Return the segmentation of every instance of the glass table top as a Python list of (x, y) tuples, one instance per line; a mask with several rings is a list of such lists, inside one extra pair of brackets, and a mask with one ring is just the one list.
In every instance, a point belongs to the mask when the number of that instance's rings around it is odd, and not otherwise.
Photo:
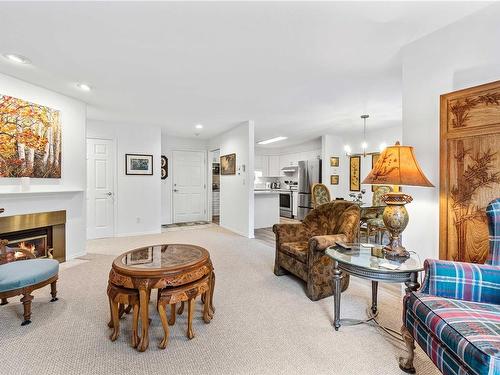
[(164, 244), (145, 247), (129, 251), (119, 256), (115, 262), (120, 266), (135, 269), (168, 269), (188, 266), (209, 257), (208, 251), (198, 246), (185, 244)]
[(416, 253), (410, 253), (410, 258), (390, 259), (385, 257), (382, 251), (382, 245), (373, 245), (376, 247), (364, 247), (360, 244), (354, 244), (350, 243), (345, 245), (351, 249), (346, 249), (337, 245), (330, 247), (325, 251), (326, 255), (338, 262), (355, 266), (372, 271), (388, 272), (414, 272), (423, 270), (423, 263)]

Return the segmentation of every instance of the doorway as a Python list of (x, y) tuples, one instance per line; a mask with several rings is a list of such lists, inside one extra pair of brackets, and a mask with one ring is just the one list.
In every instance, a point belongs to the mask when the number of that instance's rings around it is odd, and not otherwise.
[(172, 170), (173, 176), (172, 189), (173, 223), (181, 223), (207, 220), (206, 203), (206, 152), (200, 151), (173, 151), (172, 157), (173, 159), (173, 166)]
[(212, 216), (211, 221), (219, 226), (220, 222), (220, 150), (215, 150), (210, 152), (211, 160), (212, 186)]
[(114, 141), (107, 139), (99, 139), (87, 138), (87, 193), (86, 197), (87, 201), (87, 239), (93, 239), (114, 236), (114, 213), (115, 209), (114, 188), (115, 162)]

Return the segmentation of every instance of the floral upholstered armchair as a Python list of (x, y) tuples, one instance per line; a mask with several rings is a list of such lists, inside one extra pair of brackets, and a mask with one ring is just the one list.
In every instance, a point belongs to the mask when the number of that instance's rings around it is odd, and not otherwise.
[(500, 197), (489, 204), (486, 211), (488, 217), (490, 233), (490, 250), (487, 262), (483, 265), (468, 263), (427, 259), (424, 264), (425, 276), (422, 288), (417, 292), (411, 292), (404, 298), (402, 334), (405, 340), (409, 355), (400, 359), (400, 368), (407, 372), (413, 373), (414, 340), (419, 344), (443, 374), (481, 374), (489, 375), (500, 374)]
[(313, 208), (315, 208), (322, 204), (328, 203), (331, 201), (331, 197), (330, 192), (327, 186), (321, 183), (317, 183), (313, 184), (311, 189)]
[[(320, 205), (311, 211), (300, 224), (274, 224), (273, 229), (276, 236), (276, 251), (274, 272), (278, 277), (289, 272), (306, 281), (306, 294), (313, 301), (333, 295), (333, 261), (323, 253), (327, 247), (334, 245), (336, 241), (349, 242), (354, 242), (359, 226), (360, 214), (359, 205), (341, 200)], [(342, 280), (342, 291), (348, 288), (349, 278), (347, 274)]]

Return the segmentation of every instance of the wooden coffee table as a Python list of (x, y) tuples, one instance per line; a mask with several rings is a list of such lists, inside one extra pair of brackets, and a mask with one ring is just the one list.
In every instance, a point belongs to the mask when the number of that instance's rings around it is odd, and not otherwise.
[(117, 257), (113, 262), (109, 277), (109, 283), (119, 286), (139, 290), (140, 304), (141, 336), (137, 350), (144, 351), (149, 347), (149, 302), (152, 289), (158, 289), (181, 286), (198, 280), (207, 275), (210, 277), (210, 290), (205, 297), (209, 299), (209, 305), (213, 306), (213, 297), (215, 278), (209, 252), (205, 249), (199, 246), (184, 244), (162, 244), (137, 249), (129, 251)]

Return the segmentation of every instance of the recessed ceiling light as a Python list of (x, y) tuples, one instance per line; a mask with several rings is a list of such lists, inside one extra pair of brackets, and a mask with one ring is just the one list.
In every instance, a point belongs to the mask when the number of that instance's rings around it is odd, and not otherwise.
[(31, 62), (29, 59), (23, 56), (18, 54), (14, 54), (8, 53), (9, 54), (4, 54), (4, 57), (10, 61), (13, 62), (20, 64), (30, 64)]
[(257, 142), (258, 144), (263, 145), (280, 141), (287, 139), (287, 137), (280, 136), (278, 137), (277, 137), (261, 141)]
[(202, 124), (198, 124), (194, 126), (196, 127), (194, 128), (199, 129), (203, 129), (203, 125)]
[(76, 86), (83, 91), (91, 91), (91, 86), (87, 84), (83, 83), (77, 83)]

